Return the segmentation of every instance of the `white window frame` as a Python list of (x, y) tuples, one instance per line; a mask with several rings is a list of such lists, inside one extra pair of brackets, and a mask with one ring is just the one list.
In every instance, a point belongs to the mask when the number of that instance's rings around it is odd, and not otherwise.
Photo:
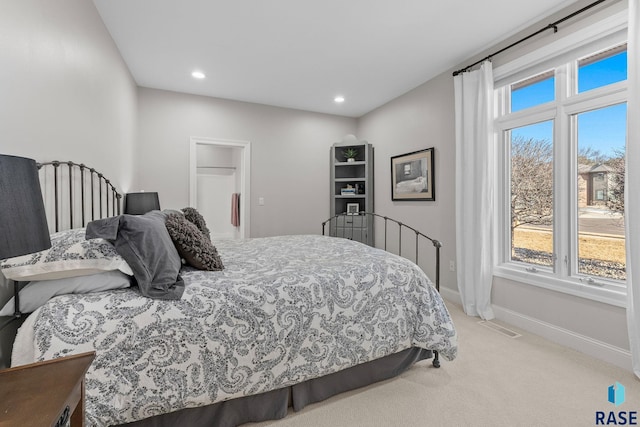
[[(600, 21), (595, 25), (584, 28), (494, 70), (494, 79), (496, 83), (496, 115), (495, 126), (499, 167), (496, 172), (496, 236), (498, 242), (495, 259), (499, 260), (494, 269), (495, 276), (622, 307), (626, 307), (626, 284), (619, 281), (600, 278), (590, 281), (588, 276), (577, 273), (578, 252), (576, 235), (578, 229), (576, 184), (577, 168), (574, 160), (577, 155), (577, 122), (575, 114), (626, 102), (627, 98), (627, 82), (623, 81), (577, 94), (577, 60), (589, 54), (626, 42), (627, 12), (619, 12)], [(510, 193), (510, 143), (506, 140), (507, 130), (549, 120), (553, 120), (554, 152), (554, 217), (553, 226), (554, 268), (549, 268), (511, 260)], [(522, 79), (555, 68), (555, 101), (511, 113), (509, 105), (510, 99), (509, 86)], [(559, 174), (559, 167), (566, 171), (566, 165), (571, 165), (568, 172)], [(573, 141), (569, 144), (557, 143), (566, 140)], [(573, 230), (566, 233), (560, 230)]]

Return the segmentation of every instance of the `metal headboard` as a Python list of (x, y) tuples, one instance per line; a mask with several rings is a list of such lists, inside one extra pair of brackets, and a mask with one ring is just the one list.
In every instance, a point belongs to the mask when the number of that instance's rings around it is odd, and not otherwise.
[(104, 175), (93, 168), (70, 161), (56, 161), (37, 163), (40, 173), (42, 190), (46, 208), (50, 231), (54, 232), (79, 227), (85, 227), (87, 223), (93, 220), (111, 216), (119, 215), (121, 211), (121, 196), (113, 185)]

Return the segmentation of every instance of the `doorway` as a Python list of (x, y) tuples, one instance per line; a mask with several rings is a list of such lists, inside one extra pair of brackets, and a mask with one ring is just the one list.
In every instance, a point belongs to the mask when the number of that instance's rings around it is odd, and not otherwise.
[(203, 216), (211, 233), (211, 239), (242, 239), (250, 237), (250, 214), (249, 210), (250, 190), (250, 141), (238, 141), (199, 137), (190, 137), (190, 205), (197, 209)]

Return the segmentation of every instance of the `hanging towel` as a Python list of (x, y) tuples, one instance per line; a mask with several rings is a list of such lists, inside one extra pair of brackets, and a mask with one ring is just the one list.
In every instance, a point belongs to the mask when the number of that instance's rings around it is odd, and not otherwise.
[(238, 227), (240, 226), (240, 194), (238, 193), (233, 193), (232, 195), (231, 210), (231, 222), (233, 226)]

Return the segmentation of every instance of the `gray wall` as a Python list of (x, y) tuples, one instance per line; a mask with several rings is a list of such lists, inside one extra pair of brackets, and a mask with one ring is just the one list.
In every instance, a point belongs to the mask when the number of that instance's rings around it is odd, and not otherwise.
[[(118, 189), (130, 184), (136, 121), (136, 85), (91, 1), (81, 0), (2, 0), (0, 18), (0, 153), (34, 158), (38, 161), (71, 160), (84, 163), (99, 170), (112, 179)], [(6, 279), (0, 274), (0, 305), (4, 305), (12, 289), (4, 283)], [(0, 359), (7, 358), (10, 352), (6, 346), (0, 349)]]
[[(449, 272), (449, 260), (455, 260), (455, 157), (453, 84), (449, 74), (442, 74), (404, 95), (367, 114), (359, 119), (358, 124), (357, 136), (372, 143), (375, 149), (375, 212), (399, 220), (442, 242), (441, 286), (457, 290), (455, 272)], [(415, 201), (391, 201), (391, 174), (390, 157), (424, 149), (435, 147), (435, 202)], [(434, 277), (431, 267), (426, 267), (427, 273)], [(377, 240), (382, 237), (381, 233), (377, 233)]]
[[(355, 119), (213, 98), (145, 88), (138, 88), (138, 140), (135, 148), (141, 161), (136, 165), (134, 188), (161, 192), (162, 208), (181, 208), (189, 204), (189, 143), (192, 136), (251, 141), (251, 238), (287, 234), (320, 233), (321, 222), (329, 217), (329, 147), (347, 134), (353, 134), (357, 125)], [(261, 196), (266, 203), (260, 207), (257, 202)]]
[(82, 162), (99, 170), (112, 179), (119, 189), (130, 184), (136, 121), (136, 85), (91, 0), (30, 0), (2, 1), (0, 17), (0, 135), (0, 153), (31, 157), (39, 161), (60, 160), (72, 160)]

